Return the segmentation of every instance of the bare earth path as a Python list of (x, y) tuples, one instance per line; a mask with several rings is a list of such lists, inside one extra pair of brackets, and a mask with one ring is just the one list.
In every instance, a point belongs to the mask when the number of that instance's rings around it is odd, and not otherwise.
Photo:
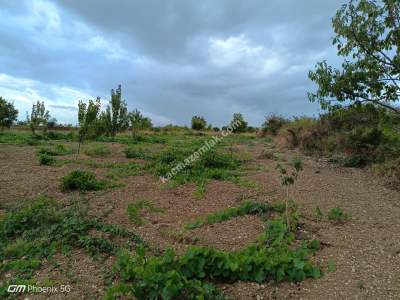
[[(302, 156), (305, 166), (300, 178), (292, 192), (292, 196), (303, 216), (304, 235), (319, 239), (324, 245), (315, 257), (323, 270), (323, 277), (317, 280), (309, 279), (299, 284), (281, 283), (271, 283), (261, 284), (240, 282), (232, 285), (220, 285), (230, 299), (400, 299), (400, 193), (385, 187), (378, 177), (367, 170), (344, 168), (331, 165), (322, 160)], [(258, 182), (261, 187), (260, 191), (239, 187), (231, 183), (214, 181), (209, 184), (205, 195), (201, 200), (194, 197), (195, 187), (190, 185), (171, 189), (164, 188), (157, 179), (147, 174), (124, 179), (125, 187), (104, 193), (90, 194), (93, 215), (102, 215), (109, 210), (108, 221), (132, 228), (156, 246), (172, 246), (180, 250), (187, 248), (188, 244), (171, 236), (171, 232), (199, 216), (235, 205), (237, 198), (243, 197), (267, 202), (284, 199), (276, 168), (277, 160), (257, 158), (266, 147), (257, 141), (251, 145), (240, 145), (238, 149), (248, 152), (253, 158), (248, 178)], [(34, 148), (0, 145), (0, 203), (9, 203), (23, 197), (34, 197), (44, 191), (59, 201), (64, 201), (71, 196), (60, 192), (58, 188), (59, 178), (76, 167), (69, 165), (58, 167), (38, 166)], [(193, 233), (201, 238), (198, 244), (212, 245), (222, 249), (234, 249), (244, 247), (264, 229), (259, 219), (248, 216), (198, 230)], [(83, 263), (74, 271), (77, 279), (74, 292), (64, 297), (70, 299), (99, 298), (105, 290), (100, 274), (98, 279), (93, 279), (93, 272), (88, 265), (97, 263), (79, 254), (75, 259), (81, 259)], [(143, 214), (148, 222), (144, 226), (136, 227), (129, 222), (126, 213), (127, 204), (142, 197), (150, 199), (154, 205), (165, 210), (163, 214)], [(327, 213), (332, 207), (339, 207), (353, 215), (351, 219), (341, 224), (336, 224), (328, 220)], [(280, 153), (288, 161), (298, 153), (286, 150)], [(37, 276), (56, 276), (45, 267), (38, 272)], [(317, 206), (324, 212), (323, 220), (317, 220), (315, 210)], [(109, 160), (118, 159), (123, 156), (119, 151)], [(80, 288), (94, 288), (81, 294)], [(328, 262), (337, 270), (328, 271)], [(103, 171), (95, 168), (96, 173), (101, 175)], [(59, 295), (52, 299), (65, 299)]]

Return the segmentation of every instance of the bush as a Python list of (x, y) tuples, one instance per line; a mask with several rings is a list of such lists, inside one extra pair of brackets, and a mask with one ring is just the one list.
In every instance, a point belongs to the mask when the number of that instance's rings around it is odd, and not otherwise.
[[(116, 238), (125, 238), (122, 242), (125, 247), (134, 241), (135, 245), (144, 243), (141, 238), (134, 233), (120, 227), (103, 223), (74, 205), (64, 208), (48, 197), (41, 197), (31, 201), (24, 201), (23, 205), (9, 209), (7, 213), (0, 219), (0, 260), (2, 264), (0, 273), (3, 277), (6, 272), (12, 274), (12, 282), (7, 283), (3, 281), (0, 290), (0, 295), (3, 295), (2, 291), (3, 287), (21, 280), (28, 280), (35, 275), (33, 271), (49, 260), (54, 254), (61, 250), (65, 252), (75, 248), (81, 248), (92, 254), (102, 253), (109, 255), (118, 251), (120, 245), (115, 242)], [(92, 236), (93, 231), (103, 233), (104, 237)], [(4, 299), (10, 295), (5, 295)]]
[(53, 157), (45, 153), (44, 154), (40, 154), (39, 157), (39, 164), (42, 165), (54, 165), (56, 161)]
[(70, 141), (73, 139), (73, 135), (72, 131), (68, 133), (61, 132), (49, 131), (45, 133), (46, 137), (51, 140), (65, 140)]
[(140, 159), (149, 160), (153, 157), (147, 153), (146, 152), (146, 151), (140, 148), (129, 147), (131, 148), (126, 148), (124, 151), (126, 158), (133, 158)]
[(350, 218), (352, 216), (349, 214), (344, 212), (341, 208), (336, 207), (334, 208), (333, 208), (329, 211), (328, 216), (329, 219), (335, 221), (344, 221)]
[(102, 145), (96, 145), (84, 150), (84, 153), (89, 156), (94, 157), (102, 157), (109, 156), (111, 153), (112, 152), (110, 148), (106, 146)]
[(63, 191), (74, 190), (85, 191), (96, 190), (100, 190), (106, 188), (106, 182), (103, 180), (98, 180), (93, 172), (76, 170), (61, 178), (61, 188)]
[(191, 124), (191, 128), (195, 130), (202, 130), (206, 128), (207, 124), (207, 123), (203, 117), (197, 116), (193, 116), (192, 119)]
[(39, 154), (45, 154), (51, 156), (58, 156), (71, 154), (75, 152), (74, 150), (68, 148), (61, 144), (59, 144), (52, 147), (43, 147), (39, 148), (38, 153)]
[(281, 116), (276, 115), (272, 114), (274, 115), (267, 116), (265, 121), (262, 125), (262, 132), (264, 135), (267, 134), (277, 135), (278, 132), (285, 124), (289, 123), (289, 120)]
[(311, 249), (306, 243), (300, 246), (292, 246), (295, 236), (287, 231), (287, 226), (281, 219), (268, 222), (266, 231), (258, 243), (239, 251), (223, 251), (208, 247), (191, 247), (180, 257), (175, 254), (173, 250), (168, 250), (161, 256), (147, 257), (144, 251), (139, 248), (135, 257), (126, 251), (119, 255), (115, 267), (122, 282), (109, 290), (109, 299), (115, 299), (115, 293), (119, 292), (126, 296), (134, 296), (139, 299), (223, 299), (223, 295), (211, 284), (207, 282), (211, 280), (223, 282), (251, 281), (260, 283), (269, 280), (281, 281), (286, 280), (297, 282), (301, 281), (308, 277), (320, 278), (320, 270), (310, 261)]

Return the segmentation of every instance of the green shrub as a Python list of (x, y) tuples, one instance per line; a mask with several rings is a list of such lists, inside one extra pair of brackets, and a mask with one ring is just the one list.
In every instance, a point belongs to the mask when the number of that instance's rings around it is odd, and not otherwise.
[(184, 226), (187, 229), (193, 229), (201, 227), (205, 225), (211, 225), (217, 223), (223, 222), (233, 218), (245, 215), (262, 214), (274, 211), (283, 212), (284, 210), (284, 205), (269, 204), (260, 202), (244, 202), (241, 206), (237, 207), (233, 207), (207, 215), (205, 218), (200, 218)]
[(275, 220), (268, 223), (264, 238), (258, 245), (252, 245), (243, 250), (230, 252), (218, 250), (208, 247), (200, 247), (192, 246), (180, 257), (175, 254), (173, 250), (167, 250), (163, 256), (146, 257), (145, 252), (139, 248), (135, 257), (127, 252), (121, 253), (117, 259), (115, 267), (121, 282), (109, 290), (109, 300), (113, 298), (119, 292), (126, 296), (134, 296), (139, 299), (222, 299), (223, 295), (212, 285), (208, 282), (212, 280), (223, 282), (247, 281), (262, 282), (269, 280), (281, 281), (286, 280), (297, 282), (309, 277), (317, 278), (321, 275), (319, 268), (313, 265), (310, 259), (311, 254), (307, 244), (295, 247), (291, 246), (295, 237), (288, 233), (286, 225), (282, 220)]
[(106, 146), (102, 145), (94, 145), (87, 149), (85, 149), (84, 153), (89, 156), (94, 157), (104, 157), (109, 156), (112, 152), (110, 148)]
[[(238, 177), (238, 173), (236, 171), (242, 163), (240, 160), (228, 154), (213, 149), (205, 152), (192, 162), (175, 174), (176, 175), (172, 178), (176, 184), (183, 184), (189, 182), (193, 182), (199, 185), (204, 185), (209, 179), (222, 180), (233, 180)], [(146, 165), (146, 168), (158, 176), (166, 176), (174, 168), (180, 164), (182, 164), (194, 154), (200, 147), (196, 144), (185, 147), (172, 147), (158, 154), (151, 162)]]
[(281, 116), (276, 115), (272, 114), (274, 115), (267, 116), (265, 121), (262, 126), (262, 132), (264, 135), (267, 134), (277, 135), (278, 132), (285, 124), (289, 123), (289, 120)]
[(96, 179), (95, 173), (88, 171), (76, 170), (61, 178), (61, 188), (63, 191), (74, 190), (85, 191), (96, 190), (100, 190), (106, 188), (106, 183), (104, 180), (100, 180)]
[(61, 132), (49, 131), (45, 134), (48, 139), (53, 140), (62, 140), (71, 141), (73, 138), (73, 133), (72, 131), (67, 133)]
[(335, 221), (343, 221), (347, 220), (352, 217), (351, 216), (350, 214), (344, 212), (341, 208), (336, 207), (334, 208), (333, 208), (329, 211), (328, 216), (329, 219)]
[(163, 210), (154, 207), (149, 201), (143, 199), (128, 205), (127, 210), (128, 215), (131, 222), (132, 222), (136, 225), (141, 225), (145, 223), (143, 219), (140, 215), (140, 210), (143, 209), (147, 209), (151, 212), (162, 212)]
[(191, 128), (195, 130), (202, 130), (206, 128), (207, 124), (207, 123), (203, 117), (197, 116), (193, 116), (191, 122)]
[(132, 176), (135, 176), (139, 174), (140, 167), (141, 166), (134, 162), (131, 162), (122, 164), (115, 163), (107, 164), (105, 167), (109, 169), (109, 170), (105, 175), (107, 178), (116, 179)]
[(44, 154), (52, 156), (59, 156), (71, 154), (75, 152), (73, 149), (68, 148), (65, 146), (61, 144), (58, 144), (52, 147), (43, 147), (39, 148), (38, 153), (39, 154)]
[(152, 156), (147, 153), (147, 151), (146, 151), (141, 148), (137, 148), (129, 147), (131, 148), (126, 148), (124, 151), (126, 158), (132, 158), (148, 160), (152, 159)]
[[(121, 246), (113, 241), (117, 238), (124, 238), (127, 246), (132, 242), (131, 249), (136, 245), (145, 244), (138, 235), (121, 227), (105, 224), (73, 205), (64, 209), (52, 199), (45, 197), (39, 197), (33, 201), (9, 210), (0, 220), (0, 259), (2, 263), (0, 270), (0, 276), (4, 277), (6, 272), (13, 272), (13, 282), (19, 280), (26, 280), (34, 276), (33, 271), (39, 267), (56, 253), (60, 251), (67, 251), (73, 248), (83, 248), (91, 254), (107, 254), (116, 253)], [(91, 234), (94, 230), (108, 237), (102, 237), (92, 236)]]
[(42, 165), (54, 165), (56, 161), (53, 157), (47, 154), (40, 154), (39, 157), (39, 164)]

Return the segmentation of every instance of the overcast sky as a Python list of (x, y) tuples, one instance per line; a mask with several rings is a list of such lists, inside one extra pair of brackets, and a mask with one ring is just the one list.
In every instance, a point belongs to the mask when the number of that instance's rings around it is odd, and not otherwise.
[(319, 111), (318, 105), (307, 102), (306, 92), (315, 88), (307, 77), (307, 72), (319, 61), (325, 59), (334, 65), (337, 61), (335, 50), (331, 43), (332, 36), (331, 19), (344, 0), (296, 0), (168, 0), (62, 0), (56, 1), (28, 0), (0, 0), (0, 96), (14, 102), (20, 112), (19, 118), (24, 119), (34, 100), (44, 100), (51, 114), (61, 122), (76, 123), (76, 107), (79, 99), (86, 100), (100, 96), (105, 104), (110, 99), (110, 89), (122, 84), (123, 97), (127, 102), (130, 109), (138, 108), (157, 125), (171, 124), (190, 124), (191, 115), (202, 115), (212, 124), (220, 126), (226, 124), (235, 112), (241, 112), (251, 125), (260, 126), (266, 114), (276, 113), (288, 116), (299, 115), (316, 115)]

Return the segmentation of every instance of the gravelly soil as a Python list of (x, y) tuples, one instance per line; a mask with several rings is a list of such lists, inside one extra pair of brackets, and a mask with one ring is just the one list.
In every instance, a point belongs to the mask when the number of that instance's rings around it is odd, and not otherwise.
[[(281, 283), (269, 283), (261, 284), (242, 282), (220, 286), (231, 299), (400, 299), (400, 193), (385, 187), (379, 178), (370, 171), (345, 168), (334, 166), (321, 159), (303, 157), (305, 168), (292, 192), (292, 196), (303, 216), (304, 235), (318, 238), (325, 246), (318, 252), (316, 260), (324, 269), (323, 278), (316, 280), (307, 280), (299, 284)], [(187, 185), (172, 189), (163, 185), (153, 176), (146, 174), (123, 179), (124, 187), (105, 192), (87, 193), (84, 197), (90, 202), (91, 214), (104, 217), (107, 222), (123, 225), (136, 231), (153, 245), (161, 248), (174, 247), (180, 253), (191, 244), (211, 245), (221, 249), (241, 249), (263, 231), (263, 222), (256, 217), (248, 216), (193, 230), (188, 238), (181, 230), (183, 225), (200, 216), (235, 205), (241, 198), (269, 202), (281, 200), (284, 195), (275, 168), (278, 161), (258, 158), (266, 146), (254, 141), (252, 146), (240, 145), (237, 150), (244, 150), (254, 158), (249, 164), (248, 178), (258, 182), (260, 186), (259, 190), (240, 187), (231, 183), (214, 181), (208, 185), (205, 196), (201, 199), (195, 198), (195, 186)], [(25, 197), (33, 197), (44, 193), (62, 202), (74, 197), (82, 197), (76, 193), (62, 193), (59, 189), (59, 178), (79, 166), (71, 164), (55, 167), (38, 166), (34, 147), (0, 145), (0, 203), (11, 203)], [(37, 278), (48, 277), (73, 286), (73, 292), (62, 295), (52, 295), (51, 299), (79, 299), (96, 298), (104, 294), (104, 279), (112, 264), (112, 259), (106, 262), (96, 261), (79, 251), (68, 258), (59, 256), (57, 260), (63, 267), (64, 273), (48, 264), (38, 271)], [(141, 226), (135, 226), (127, 219), (126, 206), (139, 199), (148, 199), (156, 207), (164, 209), (163, 213), (152, 213), (144, 210), (141, 215), (147, 221)], [(351, 220), (338, 224), (327, 220), (326, 214), (332, 207), (339, 207), (352, 215)], [(123, 161), (120, 146), (115, 145), (113, 156), (100, 160), (111, 161)], [(280, 154), (282, 162), (300, 154), (291, 151), (285, 151)], [(324, 220), (317, 220), (315, 210), (317, 206), (324, 212)], [(78, 167), (93, 169), (100, 177), (105, 172), (102, 168)], [(330, 260), (336, 267), (336, 271), (329, 272), (327, 266)], [(78, 159), (88, 159), (84, 155)]]

